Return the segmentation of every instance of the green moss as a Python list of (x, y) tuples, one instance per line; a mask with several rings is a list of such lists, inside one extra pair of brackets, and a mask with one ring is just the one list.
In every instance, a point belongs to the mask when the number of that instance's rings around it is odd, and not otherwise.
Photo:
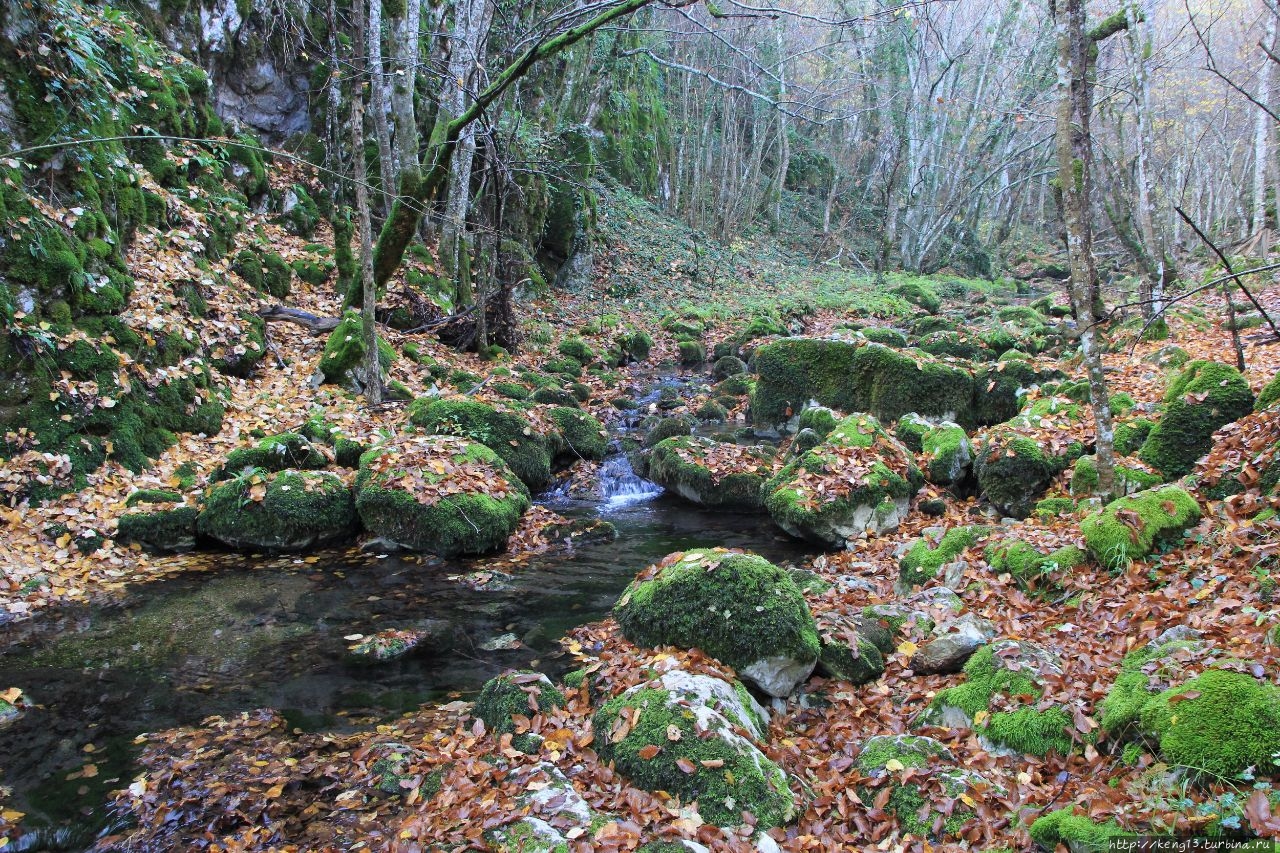
[(496, 735), (515, 731), (514, 715), (530, 717), (535, 713), (546, 713), (565, 706), (565, 696), (552, 685), (547, 678), (539, 673), (526, 671), (503, 674), (486, 682), (475, 704), (475, 715), (483, 721), (490, 732)]
[[(891, 438), (870, 415), (857, 414), (840, 421), (823, 442), (783, 468), (765, 484), (765, 507), (779, 524), (795, 535), (812, 535), (824, 542), (827, 537), (824, 531), (842, 529), (860, 508), (875, 508), (868, 524), (879, 524), (882, 516), (893, 514), (898, 503), (907, 501), (923, 484), (923, 478), (906, 451)], [(800, 487), (811, 475), (824, 479), (835, 479), (850, 488), (842, 494), (825, 494), (820, 497)], [(845, 475), (853, 467), (857, 475)]]
[(953, 424), (943, 424), (927, 430), (922, 437), (922, 448), (924, 456), (926, 479), (935, 484), (947, 486), (958, 484), (965, 479), (973, 458), (972, 448), (964, 430)]
[(1080, 451), (1080, 445), (1068, 446), (1062, 454), (1047, 453), (1037, 440), (1019, 434), (1017, 427), (992, 431), (977, 454), (976, 470), (979, 487), (984, 496), (1003, 512), (1014, 517), (1023, 518), (1028, 515), (1037, 498)]
[(421, 398), (409, 406), (408, 421), (428, 433), (459, 436), (485, 445), (495, 452), (525, 485), (534, 490), (544, 489), (551, 479), (551, 453), (546, 441), (525, 418), (513, 412), (499, 410), (491, 406), (467, 398)]
[[(650, 687), (608, 701), (592, 720), (595, 732), (610, 733), (621, 714), (638, 712), (633, 726), (616, 744), (613, 737), (601, 737), (596, 748), (602, 760), (610, 762), (636, 785), (647, 790), (670, 792), (687, 804), (696, 803), (702, 819), (717, 826), (739, 825), (744, 811), (751, 813), (757, 826), (766, 829), (784, 824), (795, 815), (793, 797), (783, 771), (744, 742), (719, 735), (706, 736), (700, 733), (694, 712), (680, 705), (670, 692)], [(692, 762), (696, 772), (686, 773), (677, 762)], [(647, 759), (641, 755), (650, 747), (659, 747), (658, 753)], [(668, 736), (673, 727), (681, 735), (677, 741)]]
[(646, 648), (663, 645), (700, 649), (739, 670), (765, 657), (784, 654), (797, 660), (817, 660), (820, 649), (816, 626), (799, 588), (786, 572), (757, 556), (710, 549), (689, 551), (679, 560), (661, 569), (653, 579), (632, 582), (612, 611), (627, 639)]
[(577, 405), (577, 399), (573, 393), (563, 388), (544, 386), (536, 389), (529, 398), (535, 403), (572, 407)]
[[(526, 488), (493, 451), (482, 445), (444, 436), (425, 440), (402, 453), (398, 448), (374, 448), (363, 455), (357, 480), (356, 507), (367, 528), (375, 534), (407, 547), (451, 557), (463, 554), (488, 554), (502, 549), (530, 503)], [(420, 502), (415, 494), (397, 486), (404, 476), (420, 477), (425, 490), (447, 481), (448, 463), (487, 467), (487, 493), (472, 487), (445, 493), (428, 503)], [(384, 453), (401, 452), (396, 464), (383, 473), (375, 473), (369, 465)], [(490, 493), (500, 485), (505, 493), (499, 496)]]
[(760, 348), (755, 355), (758, 380), (752, 400), (753, 417), (759, 424), (777, 424), (788, 418), (787, 410), (798, 411), (811, 399), (838, 411), (868, 411), (883, 420), (895, 420), (912, 411), (926, 416), (954, 418), (962, 424), (974, 422), (973, 396), (974, 380), (971, 372), (877, 344), (858, 345), (837, 341), (789, 337)]
[(250, 468), (278, 471), (288, 469), (302, 469), (313, 470), (327, 467), (329, 460), (309, 439), (297, 433), (284, 433), (263, 439), (255, 447), (238, 449), (231, 452), (220, 470), (213, 475), (213, 481), (233, 478)]
[(680, 363), (685, 366), (694, 366), (703, 364), (706, 360), (706, 348), (701, 342), (693, 341), (682, 341), (678, 343), (678, 348)]
[(356, 528), (356, 515), (350, 490), (337, 475), (289, 470), (267, 475), (250, 473), (213, 487), (208, 493), (198, 520), (198, 532), (236, 548), (284, 551), (303, 550), (340, 541), (351, 536)]
[[(348, 310), (327, 341), (318, 368), (326, 382), (348, 385), (352, 380), (353, 374), (363, 366), (365, 354), (362, 319), (359, 313)], [(396, 359), (396, 353), (382, 338), (378, 336), (379, 367), (384, 377)]]
[(291, 187), (290, 191), (296, 200), (293, 206), (288, 212), (281, 214), (280, 221), (289, 232), (310, 240), (321, 218), (318, 207), (308, 191), (303, 185), (296, 184)]
[(143, 489), (131, 493), (126, 500), (125, 506), (130, 508), (141, 504), (170, 503), (181, 503), (183, 499), (181, 494), (170, 491), (158, 489)]
[(1151, 431), (1139, 454), (1141, 459), (1170, 478), (1184, 475), (1191, 471), (1197, 459), (1211, 448), (1213, 433), (1220, 427), (1253, 411), (1254, 398), (1248, 384), (1234, 367), (1212, 361), (1194, 361), (1189, 363), (1171, 384), (1167, 392), (1163, 416)]
[(696, 422), (687, 415), (676, 415), (659, 420), (649, 431), (645, 436), (644, 445), (648, 447), (654, 447), (659, 443), (673, 437), (689, 435), (696, 426)]
[(820, 665), (831, 676), (854, 685), (862, 685), (877, 679), (885, 672), (885, 664), (883, 656), (879, 649), (869, 641), (859, 636), (854, 647), (845, 641), (823, 642), (819, 658)]
[(807, 407), (800, 412), (797, 428), (798, 430), (809, 429), (813, 430), (819, 437), (824, 438), (834, 430), (839, 422), (839, 418), (834, 411), (825, 407)]
[[(1072, 473), (1069, 490), (1074, 497), (1087, 497), (1097, 492), (1099, 477), (1095, 456), (1084, 456), (1077, 460)], [(1114, 470), (1116, 492), (1126, 494), (1154, 487), (1163, 482), (1161, 477), (1139, 468), (1117, 465)]]
[(1137, 724), (1145, 707), (1161, 690), (1152, 686), (1178, 680), (1186, 654), (1202, 649), (1202, 644), (1194, 640), (1175, 640), (1162, 643), (1152, 643), (1131, 652), (1122, 659), (1116, 681), (1100, 705), (1100, 723), (1103, 730), (1114, 736), (1123, 737)]
[(728, 418), (728, 410), (718, 402), (714, 400), (708, 400), (701, 404), (694, 415), (701, 421), (722, 422)]
[(654, 447), (649, 463), (647, 477), (684, 498), (704, 506), (757, 512), (762, 509), (762, 487), (768, 478), (773, 453), (762, 447), (742, 448), (743, 457), (740, 465), (729, 471), (718, 470), (714, 472), (704, 462), (708, 453), (715, 451), (719, 444), (712, 439), (690, 436), (678, 436), (663, 440)]
[(580, 338), (569, 338), (562, 342), (557, 349), (560, 354), (576, 361), (583, 367), (597, 360), (596, 354), (585, 341)]
[(593, 415), (576, 408), (562, 406), (551, 409), (548, 415), (559, 431), (553, 438), (556, 443), (556, 459), (563, 461), (572, 461), (583, 459), (599, 461), (607, 455), (608, 447), (607, 434), (602, 424)]
[(615, 338), (614, 344), (620, 356), (620, 361), (625, 364), (645, 361), (648, 357), (653, 344), (652, 338), (645, 332), (637, 330)]
[(912, 279), (892, 288), (890, 292), (921, 308), (931, 314), (936, 314), (941, 306), (941, 301), (931, 285), (919, 279)]
[(1274, 772), (1276, 754), (1280, 752), (1280, 688), (1245, 673), (1225, 670), (1210, 670), (1184, 684), (1161, 693), (1143, 707), (1140, 718), (1141, 730), (1158, 738), (1162, 757), (1169, 763), (1187, 767), (1198, 773), (1216, 777), (1233, 777), (1249, 768), (1258, 768), (1267, 773)]
[(891, 328), (870, 326), (860, 330), (863, 337), (870, 342), (877, 343), (897, 348), (905, 347), (907, 343), (906, 336), (897, 330)]
[(138, 543), (152, 550), (167, 552), (178, 552), (192, 550), (195, 546), (195, 536), (199, 511), (193, 507), (178, 507), (166, 510), (129, 513), (120, 517), (115, 538), (122, 543)]
[(1030, 833), (1034, 841), (1047, 851), (1053, 851), (1063, 844), (1081, 853), (1104, 853), (1112, 848), (1112, 842), (1118, 839), (1133, 837), (1113, 821), (1098, 824), (1086, 817), (1074, 815), (1072, 807), (1042, 815), (1031, 824)]
[(1066, 546), (1046, 555), (1024, 542), (1015, 541), (995, 543), (987, 548), (984, 556), (994, 572), (1010, 574), (1023, 590), (1042, 590), (1055, 587), (1061, 573), (1078, 567), (1085, 562), (1085, 552), (1074, 546)]
[(952, 528), (947, 531), (936, 547), (931, 547), (926, 539), (918, 539), (899, 560), (899, 569), (901, 581), (908, 586), (923, 584), (937, 576), (943, 565), (956, 561), (969, 548), (990, 532), (989, 528), (978, 526)]
[(283, 258), (274, 252), (263, 255), (262, 274), (263, 286), (268, 293), (276, 298), (283, 299), (290, 294), (293, 275), (293, 270)]
[(878, 735), (870, 738), (864, 743), (857, 760), (857, 766), (863, 773), (870, 774), (883, 769), (890, 760), (896, 760), (902, 764), (904, 768), (922, 768), (928, 766), (934, 758), (950, 758), (950, 751), (940, 742), (932, 738), (913, 735)]
[(1075, 742), (1066, 732), (1074, 727), (1071, 715), (1062, 707), (1054, 707), (1043, 710), (1026, 707), (1009, 712), (993, 713), (984, 725), (977, 726), (975, 730), (995, 743), (1020, 753), (1043, 757), (1053, 752), (1063, 756), (1069, 755)]
[(525, 400), (529, 398), (530, 394), (529, 389), (522, 385), (512, 382), (497, 382), (490, 385), (491, 389), (496, 393), (509, 399), (518, 400)]
[(919, 349), (936, 356), (971, 360), (983, 357), (985, 353), (985, 347), (980, 340), (976, 340), (960, 333), (947, 331), (939, 331), (927, 335), (920, 340), (918, 344)]
[(1089, 553), (1106, 568), (1114, 572), (1123, 571), (1132, 560), (1145, 558), (1160, 544), (1178, 536), (1200, 518), (1200, 505), (1183, 489), (1176, 486), (1165, 486), (1118, 499), (1084, 520), (1081, 527)]
[(990, 711), (992, 700), (996, 695), (1040, 697), (1042, 690), (1036, 681), (1022, 669), (1014, 670), (997, 663), (994, 647), (989, 645), (981, 648), (970, 658), (963, 671), (967, 677), (965, 683), (939, 692), (933, 701), (932, 707), (951, 706), (959, 708), (972, 719), (981, 711)]
[(1259, 394), (1256, 401), (1254, 410), (1259, 412), (1269, 408), (1277, 402), (1280, 398), (1280, 372), (1266, 384)]
[(1138, 450), (1146, 440), (1154, 426), (1154, 422), (1145, 418), (1138, 418), (1125, 421), (1115, 426), (1114, 435), (1114, 446), (1116, 454), (1120, 456), (1128, 456)]

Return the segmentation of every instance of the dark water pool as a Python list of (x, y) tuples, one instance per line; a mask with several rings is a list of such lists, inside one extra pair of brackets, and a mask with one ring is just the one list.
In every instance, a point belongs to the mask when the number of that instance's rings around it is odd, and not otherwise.
[[(317, 562), (225, 556), (211, 572), (135, 587), (117, 605), (84, 608), (0, 634), (0, 686), (19, 686), (37, 706), (0, 733), (0, 784), (14, 789), (7, 806), (29, 813), (28, 825), (74, 825), (80, 838), (105, 820), (105, 792), (129, 783), (137, 733), (196, 723), (206, 716), (262, 707), (279, 708), (299, 727), (346, 729), (475, 689), (502, 669), (534, 665), (556, 675), (565, 667), (556, 642), (568, 629), (604, 616), (635, 572), (672, 551), (711, 545), (746, 548), (783, 564), (798, 560), (806, 552), (762, 517), (706, 512), (668, 497), (637, 494), (613, 502), (556, 504), (554, 508), (570, 516), (606, 518), (618, 527), (618, 540), (538, 557), (488, 589), (475, 589), (448, 576), (486, 570), (486, 561), (427, 565), (414, 558), (319, 553)], [(376, 666), (350, 662), (345, 636), (419, 625), (429, 619), (450, 622), (451, 648)], [(515, 648), (484, 650), (506, 634), (519, 641)], [(69, 838), (64, 845), (28, 849), (84, 849), (84, 842)]]

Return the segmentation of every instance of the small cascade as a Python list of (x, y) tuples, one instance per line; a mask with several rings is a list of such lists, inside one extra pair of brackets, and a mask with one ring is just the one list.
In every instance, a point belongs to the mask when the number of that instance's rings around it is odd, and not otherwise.
[(617, 508), (653, 498), (662, 493), (663, 488), (654, 483), (642, 478), (634, 472), (626, 453), (618, 453), (605, 459), (600, 468), (598, 491), (604, 502), (602, 509)]

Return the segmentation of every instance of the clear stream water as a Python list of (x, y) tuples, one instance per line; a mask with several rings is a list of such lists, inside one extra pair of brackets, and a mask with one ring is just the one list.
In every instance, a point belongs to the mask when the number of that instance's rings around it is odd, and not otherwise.
[[(14, 789), (8, 806), (29, 813), (28, 825), (73, 826), (70, 837), (24, 849), (83, 849), (106, 817), (106, 793), (130, 782), (136, 734), (197, 723), (206, 716), (262, 707), (279, 708), (294, 725), (310, 730), (347, 729), (477, 688), (505, 668), (535, 666), (557, 676), (569, 663), (558, 656), (558, 639), (573, 627), (604, 617), (637, 571), (673, 551), (700, 546), (744, 547), (783, 564), (800, 560), (808, 551), (757, 516), (705, 511), (668, 496), (635, 475), (620, 454), (602, 464), (601, 499), (581, 502), (550, 494), (541, 501), (571, 518), (601, 518), (616, 525), (619, 539), (539, 556), (489, 588), (475, 589), (448, 576), (486, 570), (487, 560), (426, 564), (415, 558), (353, 558), (349, 552), (317, 553), (314, 564), (227, 554), (217, 558), (215, 570), (131, 588), (117, 604), (86, 607), (0, 631), (0, 686), (19, 686), (37, 706), (0, 733), (0, 784)], [(425, 619), (450, 622), (453, 650), (418, 654), (385, 664), (357, 664), (348, 657), (346, 635), (421, 624)], [(519, 639), (518, 647), (487, 651), (482, 646), (508, 633)], [(92, 760), (98, 770), (93, 778), (66, 779)]]

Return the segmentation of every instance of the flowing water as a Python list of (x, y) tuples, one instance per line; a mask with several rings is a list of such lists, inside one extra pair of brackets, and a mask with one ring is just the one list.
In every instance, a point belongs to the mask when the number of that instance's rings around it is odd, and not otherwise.
[[(785, 565), (804, 557), (805, 549), (756, 516), (704, 511), (661, 493), (661, 489), (635, 475), (623, 453), (602, 464), (598, 499), (583, 502), (552, 493), (542, 501), (571, 518), (607, 520), (616, 526), (619, 539), (537, 556), (515, 570), (497, 560), (444, 562), (411, 556), (322, 552), (303, 558), (251, 558), (227, 553), (215, 559), (215, 570), (135, 587), (113, 605), (85, 607), (7, 629), (0, 636), (0, 686), (19, 686), (37, 706), (0, 733), (0, 783), (15, 790), (9, 806), (30, 814), (29, 824), (70, 825), (81, 831), (67, 841), (29, 849), (84, 849), (83, 836), (104, 823), (106, 792), (129, 783), (137, 733), (199, 723), (206, 716), (262, 707), (279, 708), (296, 727), (346, 730), (459, 694), (465, 697), (502, 669), (532, 666), (559, 676), (569, 661), (559, 656), (557, 640), (573, 627), (604, 617), (635, 572), (673, 551), (699, 546), (744, 547)], [(350, 635), (428, 626), (444, 639), (444, 648), (382, 664), (356, 663), (347, 653)]]

